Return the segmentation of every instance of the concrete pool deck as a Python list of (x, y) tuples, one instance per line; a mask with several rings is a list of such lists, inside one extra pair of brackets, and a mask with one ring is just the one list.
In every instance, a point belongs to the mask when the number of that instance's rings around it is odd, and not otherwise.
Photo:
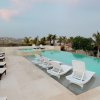
[(16, 55), (15, 50), (17, 49), (15, 48), (7, 48), (3, 51), (6, 52), (7, 71), (7, 75), (3, 75), (2, 80), (0, 82), (0, 96), (7, 96), (8, 100), (99, 100), (100, 98), (100, 86), (96, 88), (90, 90), (86, 92), (79, 95), (76, 95), (74, 94), (59, 83), (55, 80), (45, 73), (40, 69), (34, 65), (29, 61), (25, 58), (21, 56)]

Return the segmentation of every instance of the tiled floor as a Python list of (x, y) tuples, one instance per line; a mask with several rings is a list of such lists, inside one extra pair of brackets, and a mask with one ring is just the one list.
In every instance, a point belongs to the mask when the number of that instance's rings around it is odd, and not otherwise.
[(10, 47), (10, 52), (9, 54), (9, 49), (7, 49), (6, 57), (7, 67), (7, 75), (3, 75), (2, 80), (0, 82), (0, 96), (7, 96), (8, 100), (100, 100), (100, 87), (95, 88), (90, 90), (87, 92), (83, 93), (79, 95), (76, 95), (71, 92), (55, 80), (41, 70), (37, 67), (34, 65), (29, 61), (23, 57), (15, 55), (14, 56), (14, 52), (12, 53), (11, 54), (11, 49)]

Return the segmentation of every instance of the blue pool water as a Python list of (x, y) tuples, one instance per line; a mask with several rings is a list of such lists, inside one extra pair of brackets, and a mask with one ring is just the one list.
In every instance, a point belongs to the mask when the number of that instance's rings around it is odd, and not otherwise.
[(72, 60), (79, 60), (85, 62), (86, 66), (86, 69), (92, 71), (96, 72), (96, 75), (100, 76), (100, 58), (97, 58), (84, 55), (69, 53), (70, 52), (56, 51), (44, 51), (40, 53), (42, 54), (42, 55), (49, 58), (53, 60), (57, 60), (63, 62), (63, 63), (71, 65), (72, 64)]
[(22, 52), (33, 52), (35, 50), (31, 48), (26, 48), (24, 49), (18, 49)]

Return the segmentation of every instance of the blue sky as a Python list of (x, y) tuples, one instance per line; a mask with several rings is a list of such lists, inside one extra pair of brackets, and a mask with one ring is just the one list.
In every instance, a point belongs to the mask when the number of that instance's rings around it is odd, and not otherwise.
[(98, 0), (0, 0), (0, 36), (9, 37), (14, 37), (21, 38), (27, 36), (35, 37), (38, 36), (42, 37), (43, 36), (48, 36), (46, 35), (50, 33), (52, 34), (56, 34), (60, 36), (60, 35), (67, 36), (67, 37), (80, 35), (81, 36), (87, 37), (91, 37), (94, 32), (100, 31), (100, 1)]

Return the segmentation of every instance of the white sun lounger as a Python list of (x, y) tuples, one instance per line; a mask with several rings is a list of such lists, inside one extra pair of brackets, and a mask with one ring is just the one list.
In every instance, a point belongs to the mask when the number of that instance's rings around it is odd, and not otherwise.
[(58, 63), (58, 64), (62, 65), (63, 63), (59, 61), (53, 60), (52, 62)]
[(38, 64), (38, 63), (40, 60), (41, 56), (37, 54), (35, 54), (35, 57), (32, 61), (33, 63)]
[(53, 61), (45, 57), (43, 57), (41, 61), (41, 63), (39, 63), (39, 67), (40, 66), (43, 68), (47, 69), (52, 67), (51, 61)]
[(0, 57), (6, 56), (4, 54), (0, 54)]
[(39, 64), (43, 63), (44, 59), (44, 57), (39, 55), (35, 55), (35, 57), (32, 61), (34, 64), (39, 65)]
[[(43, 68), (47, 69), (52, 68), (52, 66), (51, 62), (52, 60), (43, 56), (38, 55), (34, 55), (37, 56), (31, 61), (35, 64), (38, 65)], [(54, 62), (56, 62), (60, 64), (62, 63), (58, 61), (53, 61)]]
[(39, 46), (36, 46), (34, 43), (32, 46), (33, 49), (39, 49)]
[(60, 64), (60, 65), (64, 63), (58, 61), (54, 61), (48, 58), (44, 57), (43, 56), (41, 60), (39, 64), (38, 62), (39, 67), (40, 65), (41, 67), (46, 69), (53, 68), (52, 62), (54, 62)]
[[(0, 57), (2, 58), (3, 56), (5, 59), (5, 53), (4, 52), (0, 52)], [(3, 59), (1, 59), (1, 60), (2, 60)]]
[(38, 46), (41, 48), (39, 49), (44, 49), (46, 48), (42, 45)]
[(8, 68), (0, 68), (0, 81), (2, 76), (5, 72), (6, 75), (6, 69)]
[(6, 67), (6, 62), (0, 62), (0, 69), (2, 67)]
[(5, 52), (0, 52), (0, 55), (5, 55)]
[(49, 74), (57, 77), (60, 78), (60, 76), (65, 74), (72, 69), (72, 67), (68, 65), (62, 65), (56, 62), (52, 62), (52, 64), (53, 68), (46, 71), (49, 73)]
[(67, 76), (66, 75), (66, 79), (70, 81), (70, 83), (73, 83), (80, 86), (82, 89), (83, 87), (83, 85), (90, 81), (90, 79), (94, 76), (95, 72), (90, 71), (86, 71), (85, 68), (85, 63), (81, 61), (73, 60), (72, 63), (73, 69), (73, 73), (71, 75)]
[(1, 58), (0, 56), (0, 60), (3, 60), (4, 62), (5, 58), (3, 55)]

